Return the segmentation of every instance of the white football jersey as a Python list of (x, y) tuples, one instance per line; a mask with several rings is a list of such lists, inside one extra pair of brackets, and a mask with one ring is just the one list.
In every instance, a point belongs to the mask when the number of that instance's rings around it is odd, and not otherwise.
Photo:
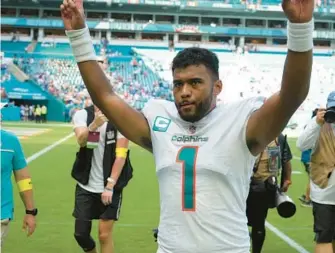
[(174, 103), (162, 100), (150, 100), (142, 111), (150, 124), (152, 142), (160, 193), (160, 217), (158, 239), (158, 253), (220, 253), (224, 252), (235, 253), (244, 253), (249, 252), (250, 242), (246, 214), (246, 200), (248, 195), (250, 178), (253, 166), (256, 158), (251, 154), (246, 144), (246, 127), (249, 116), (263, 104), (263, 98), (253, 98), (230, 104), (220, 104), (214, 110), (201, 120), (195, 123), (183, 121), (180, 117)]

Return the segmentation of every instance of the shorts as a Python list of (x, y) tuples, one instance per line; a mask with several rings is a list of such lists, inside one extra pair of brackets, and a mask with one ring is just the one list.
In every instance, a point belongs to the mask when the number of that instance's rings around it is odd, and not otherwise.
[(335, 205), (318, 204), (318, 203), (313, 202), (313, 209), (314, 223), (315, 241), (318, 243), (332, 243), (335, 239)]
[(248, 220), (248, 225), (257, 229), (261, 229), (265, 226), (265, 222), (268, 212), (269, 207), (268, 206), (268, 201), (266, 201), (268, 197), (268, 195), (267, 191), (262, 192), (258, 192), (250, 191), (247, 200), (247, 207), (246, 212)]
[(2, 246), (4, 239), (8, 233), (10, 220), (8, 219), (3, 219), (5, 220), (1, 220), (1, 236), (0, 247)]
[(113, 220), (117, 221), (119, 218), (122, 201), (122, 192), (114, 191), (111, 204), (106, 206), (102, 203), (101, 198), (101, 193), (94, 193), (87, 191), (78, 185), (77, 184), (75, 192), (75, 205), (73, 215), (76, 219), (85, 220), (95, 220), (99, 219), (106, 220)]

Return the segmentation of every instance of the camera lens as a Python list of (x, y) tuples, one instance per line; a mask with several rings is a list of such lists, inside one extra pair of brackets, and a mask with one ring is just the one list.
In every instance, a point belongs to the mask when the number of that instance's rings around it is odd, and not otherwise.
[(327, 123), (335, 123), (335, 108), (328, 108), (326, 112), (324, 118)]

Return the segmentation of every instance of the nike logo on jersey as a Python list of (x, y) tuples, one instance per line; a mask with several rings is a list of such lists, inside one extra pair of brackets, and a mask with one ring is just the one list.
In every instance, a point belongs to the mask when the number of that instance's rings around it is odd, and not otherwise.
[(166, 132), (169, 127), (170, 123), (171, 123), (171, 119), (166, 118), (159, 116), (158, 115), (155, 119), (153, 126), (153, 131), (162, 132)]

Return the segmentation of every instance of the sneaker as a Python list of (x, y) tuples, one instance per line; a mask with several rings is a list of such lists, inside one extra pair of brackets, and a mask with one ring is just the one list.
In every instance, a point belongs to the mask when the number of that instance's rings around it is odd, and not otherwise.
[(313, 205), (312, 206), (312, 201), (310, 200), (308, 201), (304, 200), (306, 201), (302, 201), (301, 206), (306, 207), (312, 207)]
[(299, 200), (302, 202), (306, 201), (306, 195), (301, 195), (303, 196), (299, 197)]

